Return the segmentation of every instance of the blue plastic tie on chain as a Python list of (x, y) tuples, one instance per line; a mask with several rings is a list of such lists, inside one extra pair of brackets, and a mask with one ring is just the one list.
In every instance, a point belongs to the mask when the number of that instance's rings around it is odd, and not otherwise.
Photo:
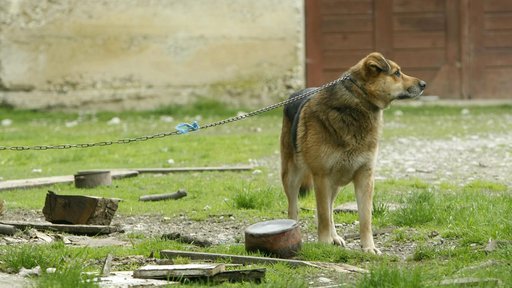
[(185, 134), (189, 132), (198, 130), (200, 128), (198, 123), (196, 122), (198, 121), (194, 121), (192, 124), (188, 123), (181, 123), (176, 126), (176, 130), (180, 133), (178, 134)]

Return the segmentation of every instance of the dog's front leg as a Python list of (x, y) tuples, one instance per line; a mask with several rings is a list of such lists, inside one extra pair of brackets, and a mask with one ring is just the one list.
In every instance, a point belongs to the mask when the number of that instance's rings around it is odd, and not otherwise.
[(332, 209), (333, 203), (338, 187), (329, 181), (329, 177), (321, 176), (314, 176), (314, 184), (317, 207), (318, 229), (318, 238), (319, 242), (345, 246), (345, 242), (337, 233), (334, 226), (333, 214)]
[(360, 230), (361, 246), (364, 252), (367, 252), (377, 254), (381, 254), (381, 251), (375, 247), (372, 230), (372, 212), (374, 184), (373, 169), (370, 167), (364, 167), (357, 172), (354, 178), (354, 185), (358, 208)]

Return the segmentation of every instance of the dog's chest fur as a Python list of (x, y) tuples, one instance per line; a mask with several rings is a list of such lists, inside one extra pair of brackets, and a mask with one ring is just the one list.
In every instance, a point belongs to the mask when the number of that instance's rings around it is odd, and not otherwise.
[(382, 123), (382, 110), (367, 105), (352, 95), (342, 87), (326, 93), (321, 93), (312, 98), (304, 107), (301, 116), (303, 120), (297, 131), (297, 151), (302, 157), (313, 173), (340, 173), (350, 178), (355, 171), (365, 165), (373, 166), (375, 161)]

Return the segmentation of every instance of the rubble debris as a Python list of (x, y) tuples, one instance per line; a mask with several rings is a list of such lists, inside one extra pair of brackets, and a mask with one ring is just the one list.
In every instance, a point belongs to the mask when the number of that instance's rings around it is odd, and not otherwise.
[(164, 194), (144, 195), (139, 197), (139, 201), (153, 201), (170, 200), (168, 199), (176, 200), (184, 197), (187, 196), (187, 192), (183, 189), (181, 189), (177, 191), (178, 192)]
[(42, 211), (47, 221), (56, 224), (78, 224), (101, 225), (110, 225), (111, 222), (114, 215), (117, 210), (120, 199), (75, 195), (58, 195), (52, 191), (48, 191), (46, 196), (45, 205)]
[(197, 238), (192, 236), (184, 235), (178, 232), (173, 232), (171, 233), (163, 234), (161, 239), (172, 240), (177, 241), (182, 243), (195, 245), (201, 247), (209, 247), (213, 245), (212, 241)]

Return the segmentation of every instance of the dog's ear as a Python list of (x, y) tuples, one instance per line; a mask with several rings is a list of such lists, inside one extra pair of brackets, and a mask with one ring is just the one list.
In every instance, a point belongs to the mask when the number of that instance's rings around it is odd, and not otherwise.
[(383, 72), (388, 73), (391, 69), (390, 65), (383, 55), (377, 52), (373, 52), (366, 57), (364, 64), (366, 71), (370, 74), (379, 74), (377, 73)]

